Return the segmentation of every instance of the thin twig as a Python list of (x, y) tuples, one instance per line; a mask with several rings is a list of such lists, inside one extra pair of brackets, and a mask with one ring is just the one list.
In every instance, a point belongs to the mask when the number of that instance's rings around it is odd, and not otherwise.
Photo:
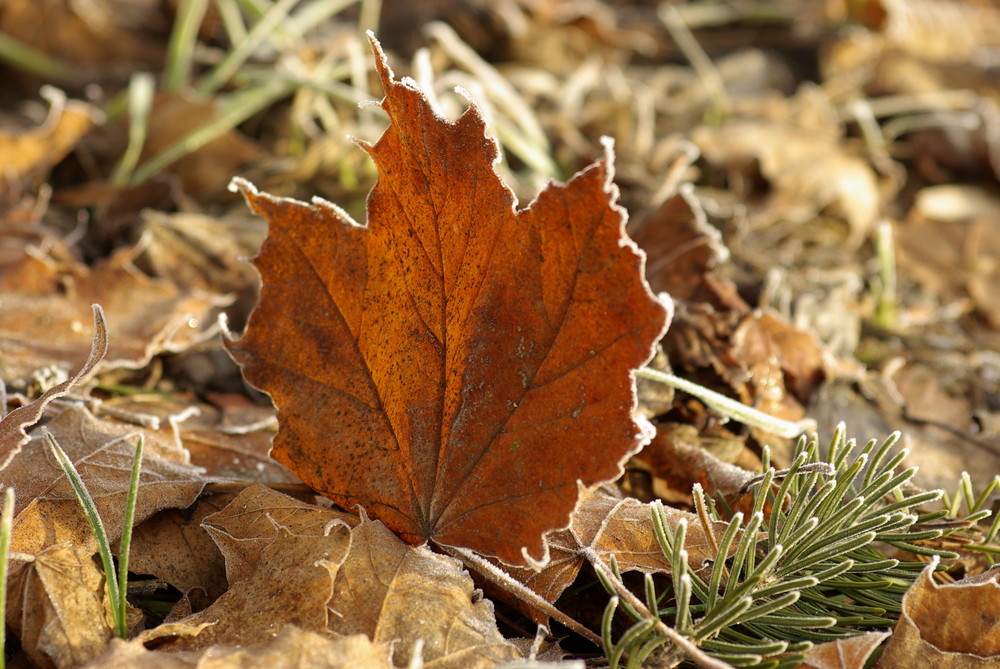
[(534, 607), (598, 646), (602, 647), (602, 641), (600, 637), (577, 621), (567, 615), (529, 588), (515, 579), (500, 568), (470, 550), (458, 547), (435, 544), (443, 551), (462, 561), (466, 566), (475, 571), (495, 585)]

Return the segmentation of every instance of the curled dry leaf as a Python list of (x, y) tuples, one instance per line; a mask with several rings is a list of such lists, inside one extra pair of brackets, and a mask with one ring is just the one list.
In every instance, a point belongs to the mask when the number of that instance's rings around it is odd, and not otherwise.
[[(581, 552), (583, 548), (592, 548), (601, 559), (610, 566), (610, 557), (614, 556), (622, 572), (637, 571), (648, 574), (659, 573), (668, 574), (672, 571), (670, 562), (661, 550), (653, 529), (651, 505), (642, 503), (635, 499), (615, 497), (602, 487), (584, 493), (567, 529), (550, 534), (548, 538), (552, 557), (550, 563), (540, 571), (524, 568), (511, 568), (509, 573), (550, 602), (554, 602), (574, 582), (584, 562)], [(669, 532), (683, 519), (688, 526), (684, 547), (688, 552), (688, 562), (691, 569), (705, 576), (717, 554), (707, 537), (697, 515), (671, 507), (664, 507)], [(726, 523), (716, 522), (713, 526), (716, 546), (726, 529)], [(539, 622), (544, 622), (544, 616), (528, 611)]]
[(242, 669), (250, 667), (273, 669), (391, 669), (391, 648), (387, 645), (375, 644), (362, 634), (345, 637), (322, 635), (287, 624), (274, 636), (251, 648), (245, 648), (217, 645), (194, 651), (181, 651), (169, 653), (148, 650), (139, 639), (127, 642), (114, 639), (106, 652), (83, 669), (104, 669), (108, 667), (119, 669)]
[(704, 208), (693, 192), (690, 184), (682, 184), (677, 194), (671, 197), (640, 222), (634, 235), (635, 242), (647, 253), (646, 277), (654, 291), (667, 291), (675, 301), (710, 303), (719, 311), (732, 310), (744, 313), (750, 309), (738, 293), (735, 285), (717, 275), (714, 269), (729, 258), (729, 251), (722, 241), (720, 232), (708, 223)]
[(92, 557), (92, 551), (65, 542), (43, 549), (20, 569), (14, 570), (8, 587), (7, 622), (18, 637), (24, 650), (35, 666), (65, 668), (76, 667), (100, 654), (114, 633), (105, 604), (104, 577)]
[[(65, 157), (94, 125), (101, 113), (93, 106), (81, 101), (67, 100), (62, 92), (51, 88), (45, 88), (51, 106), (47, 118), (37, 127), (26, 130), (0, 129), (0, 163), (4, 166), (0, 174), (0, 204), (11, 204), (6, 201), (10, 194), (34, 190), (34, 179), (45, 176), (52, 167)], [(0, 16), (0, 25), (4, 22)]]
[[(100, 306), (95, 304), (92, 308), (94, 320), (94, 333), (91, 343), (89, 355), (76, 374), (67, 380), (50, 388), (40, 397), (29, 404), (14, 410), (0, 419), (0, 471), (5, 469), (29, 439), (26, 429), (38, 422), (48, 404), (53, 400), (66, 394), (74, 385), (79, 383), (89, 375), (106, 354), (108, 347), (108, 337), (103, 311)], [(6, 406), (0, 406), (0, 413), (6, 410)]]
[(817, 644), (807, 652), (800, 669), (864, 669), (871, 654), (891, 634), (888, 632), (870, 632), (865, 634)]
[(605, 158), (575, 176), (567, 185), (550, 185), (529, 207), (517, 212), (515, 198), (493, 170), (499, 152), (474, 104), (455, 123), (439, 118), (413, 81), (397, 81), (372, 37), (391, 125), (376, 145), (362, 144), (378, 166), (379, 180), (368, 199), (368, 227), (356, 226), (338, 209), (321, 201), (311, 205), (259, 193), (245, 181), (235, 182), (253, 209), (268, 219), (270, 234), (255, 262), (263, 280), (261, 299), (242, 338), (227, 345), (248, 380), (271, 396), (280, 413), (272, 455), (314, 488), (347, 509), (359, 504), (408, 541), (468, 548), (514, 565), (545, 558), (543, 533), (566, 525), (577, 500), (577, 480), (587, 485), (619, 476), (623, 461), (650, 439), (649, 426), (634, 419), (635, 393), (631, 370), (647, 362), (668, 320), (668, 309), (653, 297), (642, 277), (642, 255), (623, 233), (623, 211), (615, 205), (610, 145)]
[(330, 620), (330, 629), (341, 634), (365, 634), (377, 643), (394, 643), (393, 663), (398, 667), (411, 666), (418, 641), (422, 643), (423, 666), (427, 669), (487, 669), (502, 663), (522, 659), (519, 650), (499, 633), (494, 617), (493, 604), (474, 589), (473, 581), (457, 560), (431, 552), (426, 546), (416, 547), (405, 544), (381, 523), (364, 519), (353, 531), (350, 553), (337, 574), (329, 607), (335, 613)]
[[(11, 536), (11, 550), (27, 553), (36, 553), (56, 543), (67, 542), (86, 550), (96, 552), (97, 544), (87, 519), (62, 470), (51, 455), (44, 437), (37, 433), (0, 477), (0, 486), (13, 485), (18, 492), (16, 513)], [(112, 543), (120, 537), (136, 441), (142, 432), (136, 428), (98, 419), (83, 407), (75, 406), (66, 410), (46, 425), (46, 429), (54, 436), (74, 463), (92, 495)], [(164, 508), (186, 508), (198, 497), (205, 484), (201, 471), (183, 462), (186, 453), (165, 448), (154, 438), (144, 435), (146, 443), (135, 513), (136, 524)]]
[(1000, 666), (1000, 570), (996, 567), (975, 577), (949, 585), (936, 585), (932, 575), (938, 562), (935, 557), (904, 596), (901, 618), (877, 664), (877, 669), (899, 669), (921, 666), (949, 669), (985, 669)]
[(19, 272), (1, 277), (4, 299), (0, 306), (0, 376), (9, 381), (26, 382), (36, 370), (49, 367), (75, 368), (82, 363), (91, 347), (84, 323), (90, 304), (100, 304), (108, 314), (109, 345), (107, 355), (97, 368), (142, 368), (154, 355), (167, 351), (181, 351), (214, 335), (214, 310), (229, 303), (229, 297), (193, 290), (183, 293), (173, 284), (147, 277), (131, 263), (136, 249), (126, 248), (91, 269), (78, 262), (67, 265), (45, 258), (34, 258), (19, 267)]
[(299, 535), (322, 536), (332, 527), (339, 524), (350, 526), (358, 522), (357, 516), (323, 508), (292, 498), (261, 485), (254, 485), (241, 492), (235, 500), (217, 513), (206, 518), (203, 525), (226, 558), (226, 577), (230, 584), (249, 577), (257, 570), (264, 550), (272, 543), (280, 527)]
[(232, 584), (227, 592), (206, 609), (185, 618), (144, 631), (139, 637), (148, 647), (171, 651), (202, 649), (216, 644), (252, 647), (276, 635), (284, 625), (292, 624), (306, 631), (321, 633), (328, 629), (328, 605), (333, 585), (333, 578), (346, 557), (351, 543), (350, 530), (345, 524), (337, 524), (325, 535), (299, 535), (279, 526), (270, 541), (263, 549), (253, 570), (247, 577)]

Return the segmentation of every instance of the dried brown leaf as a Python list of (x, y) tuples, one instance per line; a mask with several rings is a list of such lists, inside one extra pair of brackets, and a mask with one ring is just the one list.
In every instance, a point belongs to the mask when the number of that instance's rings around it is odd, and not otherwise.
[(800, 669), (863, 669), (872, 653), (890, 634), (889, 632), (870, 632), (865, 634), (814, 645), (806, 654)]
[(720, 232), (708, 223), (703, 207), (686, 183), (677, 194), (670, 198), (638, 225), (634, 237), (635, 242), (647, 253), (646, 277), (655, 292), (666, 291), (676, 301), (710, 303), (719, 311), (749, 312), (749, 307), (739, 295), (734, 284), (717, 275), (715, 268), (729, 258), (729, 251), (722, 242)]
[[(234, 129), (230, 129), (217, 136), (211, 141), (187, 153), (166, 168), (179, 177), (187, 194), (197, 198), (217, 197), (224, 192), (234, 173), (247, 162), (261, 157), (262, 152), (253, 141)], [(218, 114), (215, 101), (200, 101), (186, 95), (161, 92), (155, 97), (148, 123), (148, 138), (143, 147), (142, 161), (160, 154), (192, 132), (218, 121)]]
[(93, 551), (66, 543), (60, 543), (41, 550), (30, 562), (14, 561), (8, 593), (7, 623), (18, 637), (26, 653), (36, 666), (66, 668), (75, 667), (94, 658), (102, 652), (113, 635), (113, 628), (105, 600), (104, 577), (92, 558)]
[(226, 575), (230, 584), (249, 577), (257, 570), (264, 551), (274, 540), (281, 528), (302, 536), (323, 536), (333, 527), (340, 524), (350, 526), (358, 522), (357, 517), (345, 513), (308, 504), (261, 485), (252, 485), (239, 494), (235, 500), (220, 511), (206, 518), (203, 525), (220, 549), (226, 560)]
[[(11, 550), (27, 553), (36, 553), (57, 543), (68, 542), (82, 550), (96, 551), (96, 540), (84, 513), (62, 470), (52, 456), (43, 436), (37, 433), (3, 473), (0, 485), (12, 485), (18, 491), (16, 513), (11, 538)], [(46, 429), (53, 435), (76, 466), (93, 497), (111, 541), (116, 541), (120, 536), (136, 441), (142, 431), (133, 427), (100, 420), (81, 406), (72, 406), (46, 425)], [(135, 513), (136, 523), (164, 508), (186, 508), (199, 496), (205, 482), (199, 470), (183, 463), (187, 453), (170, 449), (147, 435), (147, 454), (143, 462)]]
[(618, 477), (625, 459), (649, 440), (649, 425), (634, 414), (635, 386), (631, 371), (648, 361), (668, 321), (668, 308), (651, 294), (642, 276), (642, 255), (624, 235), (622, 211), (616, 204), (611, 152), (564, 185), (552, 184), (522, 211), (493, 168), (499, 153), (475, 105), (453, 123), (440, 118), (414, 81), (397, 81), (372, 37), (391, 125), (375, 145), (362, 144), (378, 165), (380, 179), (368, 198), (369, 225), (357, 226), (334, 207), (321, 202), (309, 205), (260, 193), (244, 180), (235, 182), (252, 208), (270, 221), (269, 236), (255, 262), (263, 278), (262, 296), (242, 338), (227, 345), (249, 382), (269, 393), (280, 413), (273, 454), (312, 487), (347, 509), (360, 504), (410, 542), (467, 548), (514, 565), (545, 559), (543, 533), (566, 525), (576, 502), (578, 480), (589, 485)]
[(84, 324), (91, 304), (101, 304), (107, 315), (109, 342), (108, 353), (97, 369), (144, 367), (157, 353), (184, 350), (214, 334), (215, 310), (231, 300), (220, 295), (193, 290), (183, 294), (175, 285), (146, 276), (132, 265), (133, 249), (123, 249), (91, 269), (77, 262), (67, 267), (51, 262), (38, 261), (23, 265), (17, 276), (4, 276), (4, 299), (0, 305), (0, 376), (10, 382), (25, 383), (36, 370), (50, 367), (75, 368), (81, 365), (91, 348)]
[(917, 281), (937, 300), (946, 303), (969, 297), (994, 329), (1000, 328), (1000, 304), (996, 298), (1000, 291), (1000, 265), (996, 260), (1000, 255), (1000, 219), (993, 213), (965, 221), (922, 220), (913, 216), (909, 221), (894, 223), (894, 234), (899, 257), (898, 264), (901, 272)]
[[(669, 423), (658, 426), (658, 435), (636, 458), (650, 468), (654, 481), (654, 491), (660, 482), (675, 493), (669, 497), (676, 497), (677, 492), (687, 496), (695, 483), (699, 483), (710, 498), (720, 493), (728, 497), (736, 494), (746, 482), (753, 478), (753, 473), (723, 460), (701, 445), (705, 441), (692, 426)], [(731, 450), (732, 444), (742, 448), (736, 440), (727, 440), (724, 448)], [(666, 496), (665, 489), (658, 489), (659, 493)]]
[(137, 262), (144, 267), (148, 265), (154, 275), (169, 279), (178, 286), (216, 292), (246, 292), (250, 289), (256, 290), (256, 274), (244, 259), (256, 255), (268, 231), (262, 220), (248, 216), (236, 217), (214, 217), (188, 212), (166, 213), (147, 209), (141, 212), (144, 240), (142, 253)]
[[(36, 127), (28, 129), (0, 129), (0, 175), (0, 201), (6, 200), (9, 194), (33, 189), (35, 180), (45, 177), (50, 169), (67, 155), (94, 125), (101, 113), (92, 105), (78, 100), (66, 100), (62, 92), (56, 91), (49, 94), (51, 105), (46, 119)], [(0, 18), (1, 26), (8, 12), (6, 7)]]
[[(108, 339), (103, 310), (97, 305), (92, 305), (95, 330), (85, 362), (71, 378), (50, 388), (40, 397), (29, 404), (14, 410), (0, 419), (0, 471), (4, 470), (20, 452), (22, 448), (30, 439), (26, 431), (40, 419), (47, 405), (53, 400), (66, 394), (71, 388), (89, 375), (107, 353)], [(0, 395), (3, 395), (2, 386), (6, 374), (0, 374)], [(6, 406), (0, 406), (0, 412), (6, 411)]]
[(323, 633), (328, 629), (328, 606), (333, 586), (333, 579), (348, 553), (351, 542), (351, 532), (344, 523), (334, 523), (326, 535), (300, 535), (278, 525), (247, 576), (230, 584), (230, 589), (206, 609), (180, 620), (143, 632), (139, 637), (148, 647), (166, 650), (197, 650), (218, 644), (250, 647), (264, 643), (289, 624), (310, 632)]
[[(798, 402), (807, 402), (813, 391), (824, 378), (824, 352), (815, 336), (794, 327), (779, 315), (769, 310), (761, 310), (745, 318), (733, 335), (733, 354), (752, 371), (755, 382), (767, 377), (761, 370), (775, 365), (781, 368), (773, 372), (774, 383), (781, 382)], [(801, 406), (796, 403), (779, 412), (777, 407), (759, 407), (767, 413), (792, 420), (801, 419)], [(756, 395), (766, 397), (766, 393), (758, 389)]]
[(115, 639), (105, 653), (83, 669), (103, 669), (110, 666), (119, 669), (242, 669), (246, 668), (277, 669), (391, 669), (391, 646), (372, 643), (365, 635), (329, 637), (288, 625), (275, 635), (250, 648), (239, 648), (222, 645), (211, 646), (197, 651), (166, 652), (148, 650), (139, 639), (127, 642)]
[(945, 669), (986, 669), (1000, 667), (1000, 568), (996, 567), (976, 577), (948, 585), (937, 585), (932, 575), (937, 563), (936, 558), (922, 573), (904, 596), (901, 618), (876, 666), (880, 669), (900, 669), (923, 666)]
[(497, 629), (491, 602), (482, 598), (458, 560), (433, 553), (426, 547), (413, 547), (403, 542), (379, 522), (364, 519), (353, 531), (350, 554), (337, 574), (329, 607), (335, 614), (330, 617), (330, 629), (340, 634), (364, 634), (377, 643), (395, 642), (393, 661), (397, 667), (407, 667), (412, 660), (418, 641), (423, 641), (422, 658), (426, 669), (463, 669), (492, 668), (499, 663), (522, 659), (516, 647), (504, 639)]
[[(600, 488), (585, 492), (572, 517), (570, 527), (548, 536), (552, 558), (546, 567), (539, 571), (523, 568), (507, 568), (513, 576), (550, 602), (554, 602), (575, 580), (584, 562), (581, 552), (584, 548), (592, 548), (603, 562), (610, 565), (610, 557), (614, 556), (622, 572), (635, 571), (650, 574), (658, 573), (669, 574), (672, 570), (669, 559), (664, 555), (655, 536), (652, 523), (652, 506), (631, 498), (617, 497)], [(669, 532), (683, 519), (688, 526), (685, 542), (690, 568), (704, 576), (716, 554), (697, 515), (666, 505), (665, 512)], [(713, 526), (716, 544), (726, 529), (726, 523), (716, 522)], [(536, 620), (543, 622), (545, 617), (533, 613)]]
[(158, 577), (189, 597), (190, 603), (195, 610), (204, 609), (226, 591), (227, 583), (224, 558), (202, 523), (204, 519), (229, 504), (236, 495), (230, 493), (203, 496), (191, 507), (184, 510), (170, 509), (159, 512), (137, 526), (132, 538), (129, 562), (130, 572)]
[(123, 422), (144, 426), (147, 434), (154, 433), (175, 442), (177, 448), (187, 452), (193, 465), (204, 468), (206, 476), (238, 481), (251, 481), (265, 483), (298, 483), (300, 479), (268, 456), (276, 425), (274, 408), (255, 405), (245, 396), (239, 396), (241, 404), (220, 411), (216, 406), (184, 399), (170, 399), (159, 395), (114, 397), (101, 402), (97, 407), (101, 414), (112, 416)]
[[(24, 41), (42, 52), (56, 57), (74, 67), (103, 63), (116, 64), (130, 63), (134, 68), (139, 62), (158, 67), (162, 60), (162, 44), (149, 39), (149, 30), (155, 26), (162, 29), (163, 13), (160, 5), (149, 0), (110, 0), (106, 2), (79, 5), (75, 3), (38, 3), (31, 0), (8, 0), (0, 17), (0, 31)], [(80, 73), (93, 73), (88, 68), (82, 67)], [(80, 84), (92, 83), (92, 79), (83, 79)]]

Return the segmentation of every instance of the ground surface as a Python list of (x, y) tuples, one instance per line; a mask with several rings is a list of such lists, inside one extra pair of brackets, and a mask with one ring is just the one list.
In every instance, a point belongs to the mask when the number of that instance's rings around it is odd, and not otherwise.
[[(8, 410), (28, 404), (77, 373), (92, 350), (94, 303), (106, 313), (110, 349), (85, 384), (47, 406), (19, 455), (20, 433), (6, 432), (0, 481), (16, 488), (8, 655), (37, 665), (157, 661), (147, 649), (175, 650), (193, 666), (214, 643), (233, 665), (292, 647), (351, 665), (387, 663), (387, 641), (401, 638), (391, 662), (406, 667), (418, 635), (406, 622), (416, 609), (434, 617), (444, 604), (397, 600), (338, 628), (331, 646), (325, 611), (359, 606), (361, 582), (384, 581), (384, 573), (435, 573), (475, 643), (455, 646), (455, 629), (425, 639), (426, 666), (469, 666), (468, 646), (483, 667), (525, 656), (530, 641), (517, 646), (503, 638), (461, 568), (425, 548), (411, 555), (378, 525), (317, 506), (292, 473), (266, 456), (277, 422), (266, 398), (249, 387), (222, 345), (220, 313), (233, 332), (241, 332), (258, 297), (259, 277), (245, 260), (257, 254), (268, 228), (228, 186), (235, 175), (276, 196), (327, 199), (361, 222), (377, 169), (350, 137), (375, 143), (389, 122), (381, 109), (357, 103), (383, 98), (364, 27), (374, 29), (398, 78), (412, 76), (445, 117), (455, 119), (474, 99), (504, 154), (498, 170), (524, 207), (550, 179), (564, 181), (602, 155), (601, 136), (615, 139), (615, 178), (631, 235), (646, 253), (646, 277), (653, 291), (672, 295), (675, 315), (654, 365), (787, 421), (814, 420), (822, 443), (840, 422), (862, 442), (899, 430), (922, 489), (985, 491), (1000, 471), (1000, 100), (995, 75), (1000, 13), (987, 2), (668, 3), (560, 1), (313, 3), (94, 2), (90, 6), (10, 0), (0, 7), (0, 36), (19, 41), (3, 47), (0, 102), (0, 369)], [(795, 440), (725, 417), (692, 396), (640, 382), (639, 407), (658, 427), (654, 444), (628, 464), (615, 492), (691, 509), (691, 483), (711, 486), (716, 466), (686, 464), (672, 448), (705, 448), (722, 461), (757, 472), (765, 444), (775, 467), (788, 467)], [(43, 441), (41, 423), (56, 436), (89, 483), (116, 546), (134, 438), (143, 433), (147, 450), (130, 572), (159, 578), (155, 597), (132, 592), (131, 632), (146, 642), (108, 646), (112, 627), (81, 622), (106, 618), (96, 544)], [(234, 618), (197, 633), (196, 615), (223, 600)], [(502, 608), (502, 633), (532, 637), (534, 626), (512, 609)], [(600, 594), (573, 613), (596, 631), (607, 598)], [(399, 557), (365, 575), (355, 553), (370, 541), (369, 553)], [(977, 557), (951, 565), (952, 578), (984, 572), (989, 563)], [(342, 544), (309, 542), (318, 527), (345, 535)], [(566, 645), (594, 662), (602, 653), (576, 639)], [(300, 542), (286, 554), (276, 548), (284, 531)], [(302, 604), (302, 597), (332, 590), (337, 598)]]

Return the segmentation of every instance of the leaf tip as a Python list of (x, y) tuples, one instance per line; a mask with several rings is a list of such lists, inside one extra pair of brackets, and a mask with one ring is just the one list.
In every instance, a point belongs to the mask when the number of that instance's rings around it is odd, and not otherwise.
[(245, 197), (247, 193), (256, 194), (258, 191), (256, 187), (246, 179), (238, 176), (234, 176), (229, 183), (227, 187), (228, 191), (230, 192), (243, 194)]
[(247, 180), (241, 177), (235, 176), (231, 180), (228, 186), (229, 192), (239, 193), (253, 212), (259, 215), (266, 216), (258, 205), (259, 200), (272, 200), (276, 199), (265, 192), (261, 193), (257, 187)]
[(366, 34), (376, 60), (376, 69), (383, 84), (387, 92), (394, 81), (393, 70), (389, 67), (386, 55), (373, 31), (367, 29)]

